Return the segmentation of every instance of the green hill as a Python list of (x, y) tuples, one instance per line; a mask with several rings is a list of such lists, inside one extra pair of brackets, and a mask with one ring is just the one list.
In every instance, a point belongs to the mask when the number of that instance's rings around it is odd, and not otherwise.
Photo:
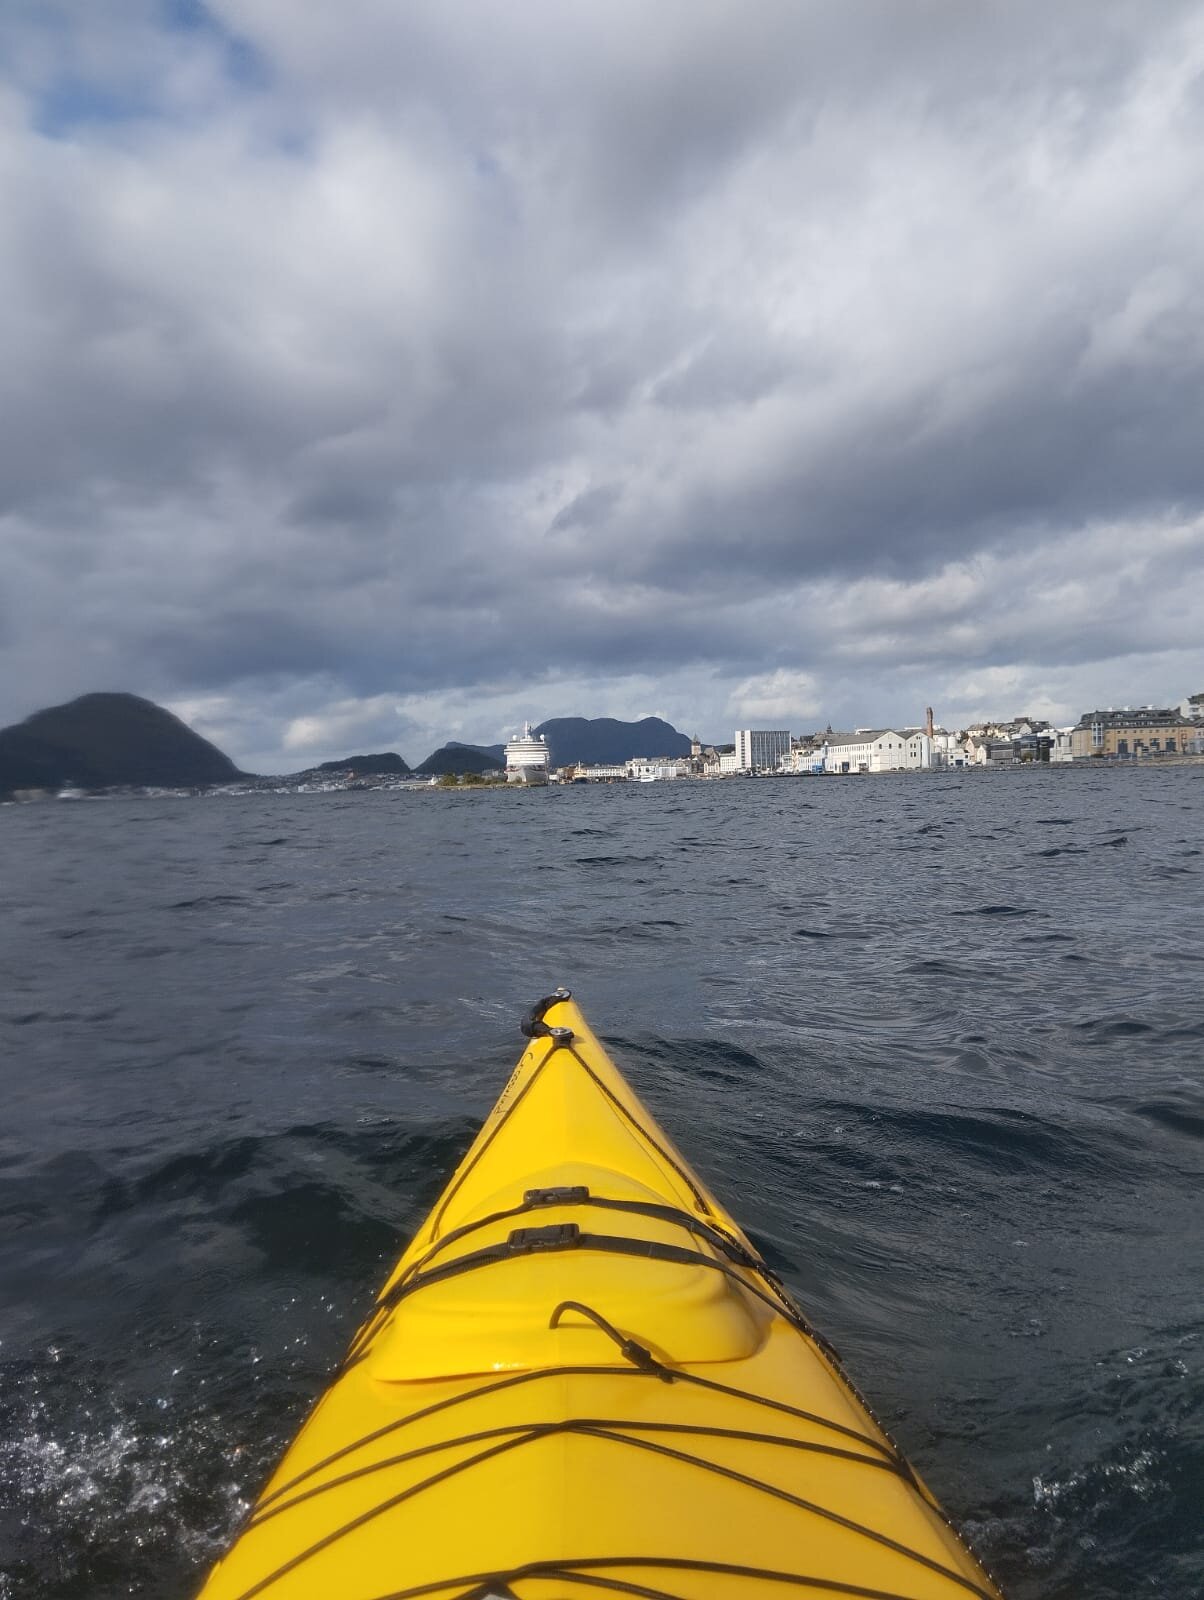
[(454, 743), (445, 745), (428, 756), (424, 762), (414, 769), (416, 774), (423, 775), (463, 774), (467, 773), (484, 774), (504, 771), (504, 763), (485, 750)]
[(321, 772), (353, 771), (358, 775), (376, 774), (407, 775), (411, 770), (402, 757), (393, 751), (373, 754), (354, 755), (340, 760), (324, 762), (313, 770)]
[(505, 743), (500, 743), (492, 745), (483, 745), (467, 743), (455, 740), (449, 740), (443, 748), (450, 750), (466, 749), (490, 756), (496, 759), (500, 762), (504, 762)]
[(243, 776), (229, 758), (168, 711), (141, 697), (122, 693), (95, 693), (37, 712), (19, 724), (0, 730), (0, 793), (26, 788), (56, 788), (70, 781), (86, 789), (124, 786), (196, 787), (233, 781)]

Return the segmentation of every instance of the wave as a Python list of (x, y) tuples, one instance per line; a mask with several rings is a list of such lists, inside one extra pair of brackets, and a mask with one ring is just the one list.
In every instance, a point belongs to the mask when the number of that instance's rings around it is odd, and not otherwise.
[(1097, 1127), (1078, 1129), (1009, 1107), (935, 1110), (878, 1108), (838, 1101), (827, 1106), (839, 1122), (872, 1123), (875, 1147), (891, 1150), (892, 1158), (919, 1170), (930, 1170), (934, 1151), (944, 1161), (960, 1168), (1029, 1175), (1083, 1173), (1113, 1174), (1131, 1163), (1124, 1136)]
[(1195, 1139), (1204, 1139), (1204, 1108), (1197, 1108), (1164, 1101), (1151, 1101), (1137, 1104), (1131, 1107), (1133, 1114), (1155, 1123), (1171, 1131)]
[(974, 916), (1007, 917), (1045, 916), (1049, 914), (1034, 907), (1022, 907), (1004, 903), (997, 903), (968, 908), (960, 908), (953, 911), (952, 915), (961, 917)]

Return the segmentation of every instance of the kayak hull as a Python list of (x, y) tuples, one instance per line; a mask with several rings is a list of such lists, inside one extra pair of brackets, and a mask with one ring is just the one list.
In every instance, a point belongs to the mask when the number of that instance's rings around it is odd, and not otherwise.
[(639, 1101), (564, 991), (537, 1007), (530, 1043), (478, 1137), (386, 1283), (346, 1357), (202, 1592), (203, 1600), (316, 1600), (486, 1599), (561, 1600), (602, 1592), (715, 1600), (788, 1593), (999, 1600), (998, 1591), (753, 1246)]

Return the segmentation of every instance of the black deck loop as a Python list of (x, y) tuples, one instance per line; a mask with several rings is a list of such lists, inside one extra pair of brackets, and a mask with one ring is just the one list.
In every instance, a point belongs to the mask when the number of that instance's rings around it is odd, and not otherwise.
[(550, 1028), (543, 1020), (546, 1013), (553, 1005), (571, 997), (570, 991), (562, 987), (550, 995), (544, 997), (535, 1003), (520, 1023), (520, 1031), (525, 1037), (532, 1038), (565, 1036), (564, 1043), (572, 1038), (572, 1030)]
[(570, 1310), (578, 1312), (591, 1321), (616, 1344), (623, 1356), (642, 1372), (653, 1374), (666, 1383), (672, 1383), (675, 1377), (674, 1373), (656, 1358), (648, 1348), (635, 1339), (625, 1336), (597, 1310), (579, 1301), (567, 1300), (560, 1303), (554, 1310), (549, 1322), (549, 1329), (557, 1328), (563, 1313)]

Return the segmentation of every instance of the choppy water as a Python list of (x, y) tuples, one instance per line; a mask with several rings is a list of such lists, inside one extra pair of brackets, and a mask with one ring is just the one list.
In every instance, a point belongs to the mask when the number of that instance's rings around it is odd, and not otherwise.
[(771, 1255), (915, 1461), (1017, 1600), (1199, 1595), (1204, 1588), (1201, 1168), (1204, 1164), (1204, 768), (661, 785), (512, 793), (405, 793), (48, 805), (0, 810), (0, 1362), (0, 1600), (187, 1596), (348, 1338), (376, 1284), (469, 1140), (518, 1053), (520, 1009), (561, 981), (572, 987), (652, 1108)]

